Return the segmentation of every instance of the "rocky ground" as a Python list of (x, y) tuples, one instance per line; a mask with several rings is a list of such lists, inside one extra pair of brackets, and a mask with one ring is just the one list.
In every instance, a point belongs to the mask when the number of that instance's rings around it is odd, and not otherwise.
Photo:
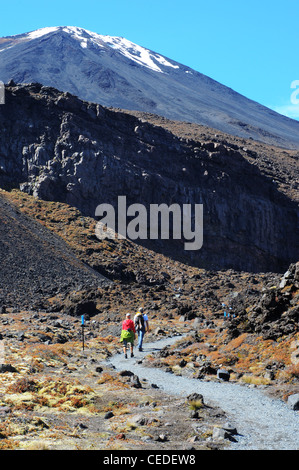
[[(292, 264), (285, 276), (273, 273), (255, 274), (230, 270), (214, 272), (189, 266), (126, 240), (98, 241), (94, 235), (94, 221), (81, 215), (79, 211), (64, 204), (38, 200), (17, 190), (9, 192), (1, 190), (1, 197), (9, 206), (18, 224), (22, 216), (35, 220), (48, 233), (44, 241), (57, 237), (75, 257), (78, 270), (92, 268), (95, 273), (109, 277), (113, 282), (79, 286), (74, 283), (72, 289), (62, 283), (57, 291), (45, 283), (40, 283), (40, 292), (32, 290), (32, 298), (24, 306), (21, 285), (17, 285), (10, 297), (2, 295), (0, 321), (2, 364), (0, 372), (0, 446), (4, 449), (139, 449), (206, 449), (221, 448), (229, 442), (223, 430), (228, 418), (221, 409), (204, 406), (200, 397), (171, 397), (141, 377), (134, 377), (130, 361), (125, 371), (117, 371), (107, 365), (106, 359), (121, 350), (119, 340), (121, 322), (127, 310), (133, 313), (141, 304), (149, 312), (151, 332), (147, 336), (147, 341), (178, 335), (184, 335), (176, 344), (162, 349), (142, 359), (143, 366), (154, 366), (174, 374), (201, 380), (219, 381), (218, 372), (222, 368), (229, 374), (229, 381), (262, 388), (266, 393), (286, 401), (291, 394), (298, 393), (298, 264)], [(23, 283), (35, 284), (37, 270), (23, 274)], [(86, 316), (85, 347), (83, 352), (80, 319), (82, 313)], [(2, 277), (2, 293), (11, 286), (11, 277)], [(225, 317), (222, 302), (232, 307), (230, 318)], [(33, 246), (24, 242), (23, 254)]]
[[(119, 338), (120, 322), (101, 321), (101, 316), (96, 316), (86, 322), (83, 348), (80, 319), (73, 316), (50, 314), (46, 312), (9, 312), (0, 316), (0, 329), (3, 360), (0, 370), (0, 449), (51, 450), (141, 450), (210, 450), (228, 448), (234, 437), (233, 429), (229, 430), (230, 417), (218, 407), (207, 405), (205, 397), (188, 394), (183, 398), (167, 394), (154, 383), (146, 379), (146, 371), (140, 377), (134, 374), (134, 364), (136, 360), (145, 366), (159, 368), (175, 375), (215, 382), (222, 382), (216, 371), (225, 369), (230, 376), (229, 381), (260, 388), (266, 393), (286, 401), (289, 395), (299, 393), (298, 380), (286, 364), (276, 364), (273, 376), (273, 367), (269, 368), (260, 354), (261, 365), (255, 370), (243, 362), (243, 373), (237, 373), (238, 365), (221, 364), (216, 356), (224, 351), (214, 341), (211, 327), (208, 331), (195, 329), (192, 321), (151, 319), (151, 331), (146, 338), (146, 342), (179, 335), (177, 342), (147, 355), (140, 361), (137, 351), (134, 358), (129, 358), (123, 370), (117, 371), (106, 362), (113, 354), (122, 354)], [(286, 362), (291, 363), (288, 353), (292, 352), (294, 359), (298, 357), (298, 344), (291, 346), (285, 342), (283, 346), (272, 344), (265, 353), (274, 355), (285, 352)], [(228, 351), (233, 349), (235, 354), (243, 354), (242, 346), (238, 350), (236, 343), (231, 342), (226, 345)], [(249, 348), (254, 348), (256, 337), (252, 334)], [(224, 320), (217, 320), (217, 326), (225, 328)], [(252, 360), (258, 351), (252, 351)], [(260, 340), (258, 346), (260, 353), (262, 346)], [(246, 340), (241, 344), (246, 350)]]
[[(75, 317), (50, 315), (34, 312), (22, 312), (18, 314), (2, 314), (0, 320), (1, 342), (4, 346), (4, 364), (1, 368), (0, 413), (1, 449), (41, 449), (98, 450), (145, 449), (159, 450), (168, 449), (206, 449), (221, 448), (224, 443), (213, 439), (213, 429), (225, 424), (226, 416), (220, 409), (205, 406), (200, 397), (181, 399), (167, 395), (141, 377), (136, 377), (131, 371), (134, 359), (128, 359), (128, 370), (117, 372), (105, 364), (105, 359), (121, 349), (117, 338), (111, 335), (102, 336), (100, 322), (95, 319), (86, 323), (85, 346), (83, 351), (80, 323)], [(158, 339), (160, 335), (153, 333), (152, 337)]]

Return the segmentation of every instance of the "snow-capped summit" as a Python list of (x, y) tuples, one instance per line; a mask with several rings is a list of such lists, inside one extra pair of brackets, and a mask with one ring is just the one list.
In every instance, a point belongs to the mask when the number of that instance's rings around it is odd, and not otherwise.
[(116, 50), (126, 57), (140, 65), (144, 66), (152, 70), (164, 73), (160, 66), (162, 65), (165, 67), (179, 68), (179, 66), (172, 63), (164, 57), (140, 46), (124, 38), (105, 35), (101, 35), (76, 27), (66, 27), (62, 30), (70, 34), (79, 41), (82, 48), (88, 48), (89, 45), (96, 45), (103, 48), (104, 44)]
[(18, 83), (38, 82), (76, 95), (83, 99), (114, 107), (155, 113), (171, 119), (199, 123), (232, 134), (291, 148), (299, 148), (299, 123), (281, 115), (237, 93), (231, 89), (188, 67), (121, 37), (102, 35), (75, 26), (60, 26), (43, 28), (19, 35), (0, 38), (0, 80), (5, 83), (12, 79)]
[[(80, 46), (85, 49), (89, 47), (95, 47), (104, 48), (107, 46), (116, 50), (126, 57), (140, 65), (144, 66), (152, 70), (162, 73), (161, 65), (165, 67), (180, 68), (175, 63), (168, 60), (164, 57), (138, 45), (124, 38), (97, 34), (82, 28), (67, 26), (65, 27), (50, 27), (42, 28), (22, 35), (14, 36), (19, 41), (23, 41), (25, 42), (40, 38), (51, 33), (65, 33), (74, 39), (79, 42)], [(2, 50), (0, 46), (0, 51), (6, 49), (5, 46)]]

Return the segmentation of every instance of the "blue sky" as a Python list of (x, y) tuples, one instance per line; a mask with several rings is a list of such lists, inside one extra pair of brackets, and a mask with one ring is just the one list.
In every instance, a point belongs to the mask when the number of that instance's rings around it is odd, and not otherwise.
[(283, 114), (299, 119), (299, 68), (298, 63), (299, 45), (299, 0), (252, 0), (245, 2), (238, 0), (114, 0), (66, 0), (43, 2), (35, 0), (16, 0), (3, 3), (0, 19), (0, 36), (15, 35), (48, 26), (78, 26), (98, 33), (124, 37), (134, 42), (193, 68), (244, 95)]

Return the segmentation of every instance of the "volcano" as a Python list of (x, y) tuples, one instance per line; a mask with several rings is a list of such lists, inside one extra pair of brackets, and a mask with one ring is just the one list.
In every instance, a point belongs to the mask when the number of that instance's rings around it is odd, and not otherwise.
[(299, 123), (275, 112), (247, 98), (201, 73), (121, 37), (104, 36), (78, 27), (62, 26), (44, 28), (31, 32), (14, 36), (0, 38), (0, 80), (6, 84), (10, 80), (20, 84), (36, 82), (76, 95), (81, 99), (98, 103), (105, 106), (152, 113), (174, 120), (200, 124), (233, 135), (291, 149), (299, 148)]

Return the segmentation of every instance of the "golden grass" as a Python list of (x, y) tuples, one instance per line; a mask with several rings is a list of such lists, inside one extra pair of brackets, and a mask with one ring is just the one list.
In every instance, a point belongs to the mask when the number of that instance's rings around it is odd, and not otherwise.
[(189, 406), (190, 410), (197, 411), (201, 409), (202, 409), (203, 405), (203, 404), (202, 400), (192, 400), (189, 402)]
[(269, 385), (271, 382), (271, 380), (264, 377), (259, 377), (252, 375), (244, 374), (241, 379), (241, 381), (247, 384), (260, 385)]
[(88, 386), (72, 382), (49, 378), (41, 381), (30, 379), (26, 377), (22, 377), (7, 387), (6, 402), (16, 409), (33, 410), (45, 407), (56, 408), (62, 411), (76, 410), (80, 408), (94, 409), (93, 405), (94, 393), (92, 389)]

